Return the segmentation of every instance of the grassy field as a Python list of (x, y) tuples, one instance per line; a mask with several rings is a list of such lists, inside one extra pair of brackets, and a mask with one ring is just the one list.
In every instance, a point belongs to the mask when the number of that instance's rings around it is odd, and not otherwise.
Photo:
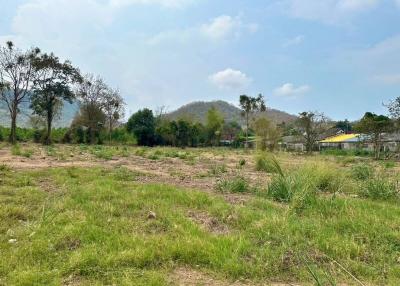
[(369, 158), (323, 155), (306, 156), (286, 153), (266, 154), (225, 149), (185, 149), (58, 145), (51, 147), (24, 145), (13, 147), (1, 145), (0, 153), (0, 285), (400, 285), (400, 232), (399, 163), (388, 161), (378, 162)]

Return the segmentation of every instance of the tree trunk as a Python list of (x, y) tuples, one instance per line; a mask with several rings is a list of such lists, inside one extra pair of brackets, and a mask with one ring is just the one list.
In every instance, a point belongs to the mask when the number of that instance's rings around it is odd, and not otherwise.
[(246, 117), (246, 136), (245, 147), (247, 150), (248, 146), (248, 137), (249, 121), (249, 115), (247, 112)]
[(11, 130), (9, 138), (9, 142), (14, 145), (15, 143), (16, 145), (16, 124), (17, 114), (17, 110), (16, 106), (13, 106), (11, 114)]
[(45, 145), (51, 145), (52, 141), (51, 139), (52, 125), (52, 121), (53, 117), (51, 113), (49, 113), (47, 117), (47, 134), (45, 139), (44, 142)]

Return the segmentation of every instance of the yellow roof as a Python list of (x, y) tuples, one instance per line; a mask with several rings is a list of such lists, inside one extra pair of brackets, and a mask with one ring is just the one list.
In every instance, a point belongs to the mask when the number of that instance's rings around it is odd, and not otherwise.
[(337, 143), (344, 142), (349, 140), (354, 139), (360, 136), (360, 134), (343, 134), (339, 135), (327, 138), (319, 142), (322, 143)]

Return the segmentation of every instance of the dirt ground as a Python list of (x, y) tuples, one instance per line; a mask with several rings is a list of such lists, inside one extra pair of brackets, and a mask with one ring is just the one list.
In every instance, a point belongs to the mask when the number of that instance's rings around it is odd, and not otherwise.
[[(138, 174), (137, 181), (141, 183), (159, 183), (171, 185), (189, 189), (194, 189), (206, 192), (215, 192), (215, 188), (218, 181), (235, 177), (239, 175), (245, 178), (253, 187), (262, 187), (266, 185), (269, 178), (266, 173), (255, 171), (254, 158), (251, 154), (238, 155), (229, 153), (222, 155), (205, 152), (197, 152), (195, 160), (186, 160), (178, 158), (161, 157), (155, 160), (145, 156), (135, 155), (135, 147), (129, 148), (129, 156), (121, 156), (117, 155), (108, 160), (102, 159), (95, 156), (89, 152), (83, 152), (71, 147), (67, 145), (60, 145), (55, 147), (58, 153), (62, 153), (62, 156), (49, 155), (46, 151), (46, 147), (39, 145), (28, 144), (20, 146), (23, 149), (29, 148), (33, 151), (31, 156), (13, 155), (12, 146), (5, 146), (0, 149), (0, 165), (6, 165), (11, 168), (16, 170), (46, 168), (54, 168), (77, 167), (89, 168), (94, 167), (111, 168), (124, 167)], [(233, 204), (244, 204), (249, 198), (249, 194), (223, 194), (222, 196), (229, 202)], [(239, 168), (238, 165), (239, 160), (245, 160), (245, 165)], [(218, 168), (223, 168), (223, 171), (218, 172)], [(46, 187), (45, 181), (43, 186)]]

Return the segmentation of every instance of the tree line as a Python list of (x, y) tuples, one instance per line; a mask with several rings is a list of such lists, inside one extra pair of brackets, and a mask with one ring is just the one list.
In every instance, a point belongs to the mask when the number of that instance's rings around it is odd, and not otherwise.
[[(100, 144), (106, 140), (124, 142), (136, 140), (137, 144), (146, 146), (165, 145), (184, 147), (217, 146), (226, 142), (235, 146), (243, 145), (247, 148), (250, 143), (256, 142), (258, 148), (274, 150), (283, 136), (290, 135), (301, 137), (307, 151), (311, 152), (316, 149), (317, 143), (323, 133), (335, 126), (347, 132), (359, 132), (367, 135), (374, 146), (375, 154), (378, 158), (382, 143), (382, 134), (400, 130), (400, 96), (387, 105), (389, 115), (378, 115), (371, 112), (366, 112), (362, 119), (355, 123), (347, 121), (332, 122), (321, 112), (301, 112), (295, 122), (276, 124), (265, 116), (266, 104), (262, 94), (254, 97), (243, 95), (239, 96), (239, 105), (242, 111), (244, 126), (236, 122), (225, 122), (222, 114), (216, 108), (211, 108), (207, 114), (206, 123), (194, 122), (189, 118), (171, 120), (161, 111), (156, 114), (147, 108), (140, 110), (131, 116), (126, 124), (121, 123), (125, 109), (125, 103), (118, 89), (110, 87), (101, 77), (90, 74), (84, 74), (68, 60), (62, 61), (52, 53), (44, 53), (38, 48), (33, 48), (23, 51), (19, 49), (11, 42), (7, 42), (5, 46), (0, 46), (0, 99), (7, 107), (11, 123), (8, 136), (9, 141), (15, 145), (17, 138), (17, 122), (22, 102), (29, 102), (32, 111), (31, 120), (37, 128), (34, 134), (35, 141), (40, 141), (45, 144), (52, 144), (53, 121), (60, 116), (64, 104), (78, 102), (79, 110), (68, 129), (63, 129), (62, 139), (56, 140), (67, 143), (77, 143)], [(0, 130), (0, 140), (2, 135)]]
[(113, 128), (123, 116), (125, 102), (118, 90), (110, 87), (100, 77), (96, 77), (90, 74), (82, 75), (79, 69), (73, 66), (69, 60), (63, 61), (52, 53), (42, 53), (39, 48), (34, 48), (24, 51), (16, 48), (13, 42), (7, 42), (5, 46), (0, 46), (0, 99), (8, 109), (11, 123), (9, 137), (10, 143), (15, 144), (17, 139), (17, 121), (22, 103), (29, 102), (32, 110), (32, 118), (44, 126), (45, 132), (41, 139), (44, 144), (52, 144), (53, 121), (60, 115), (64, 102), (71, 103), (78, 101), (80, 108), (79, 113), (75, 118), (69, 134), (82, 132), (87, 133), (88, 142), (95, 143), (100, 130), (107, 126), (110, 134)]

